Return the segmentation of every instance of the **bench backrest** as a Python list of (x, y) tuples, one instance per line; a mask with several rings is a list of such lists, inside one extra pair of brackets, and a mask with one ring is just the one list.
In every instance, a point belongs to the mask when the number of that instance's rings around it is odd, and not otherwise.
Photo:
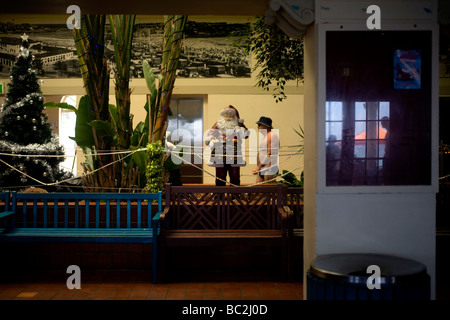
[(281, 222), (277, 210), (283, 206), (283, 199), (287, 189), (281, 185), (246, 187), (196, 186), (172, 186), (168, 183), (165, 190), (165, 205), (171, 207), (171, 213), (167, 219), (165, 227), (169, 229), (196, 230), (237, 230), (254, 229), (261, 230), (281, 228)]
[(40, 227), (45, 228), (150, 228), (152, 224), (152, 201), (157, 200), (157, 211), (162, 212), (162, 192), (154, 193), (24, 193), (12, 192), (12, 211), (16, 212), (15, 227), (30, 228)]
[(8, 191), (4, 192), (0, 192), (0, 212), (7, 211), (9, 211), (10, 205), (10, 192)]

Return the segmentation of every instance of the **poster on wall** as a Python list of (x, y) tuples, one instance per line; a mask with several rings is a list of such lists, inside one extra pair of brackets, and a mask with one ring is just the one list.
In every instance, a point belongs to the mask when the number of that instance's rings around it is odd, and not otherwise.
[[(72, 31), (67, 28), (66, 23), (67, 16), (40, 17), (39, 15), (12, 18), (0, 15), (0, 78), (9, 78), (11, 68), (20, 49), (22, 35), (26, 33), (29, 37), (30, 48), (35, 56), (35, 70), (40, 78), (77, 78), (81, 77)], [(248, 22), (244, 21), (220, 21), (220, 17), (207, 19), (187, 20), (177, 76), (181, 78), (251, 78), (250, 55), (243, 50), (231, 48), (233, 38), (229, 36), (234, 32), (245, 27)], [(136, 16), (131, 62), (131, 70), (132, 78), (143, 78), (142, 63), (146, 59), (152, 67), (155, 74), (160, 73), (163, 38), (163, 17)], [(105, 55), (111, 68), (111, 77), (114, 78), (114, 48), (108, 26), (105, 35)]]
[(394, 89), (421, 89), (421, 50), (403, 50), (399, 49), (394, 51)]

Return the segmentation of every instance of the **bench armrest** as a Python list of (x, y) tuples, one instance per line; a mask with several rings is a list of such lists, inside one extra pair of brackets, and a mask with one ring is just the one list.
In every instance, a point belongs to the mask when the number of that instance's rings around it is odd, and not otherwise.
[(5, 226), (5, 229), (1, 229), (0, 233), (6, 233), (13, 229), (14, 228), (13, 215), (16, 213), (13, 211), (2, 211), (4, 212), (0, 212), (0, 221), (4, 219), (7, 219)]
[(14, 214), (16, 212), (10, 211), (3, 211), (5, 212), (0, 212), (0, 219), (8, 217)]
[(293, 212), (288, 206), (278, 207), (278, 214), (281, 219), (289, 219), (293, 214)]
[(291, 235), (293, 225), (291, 221), (293, 216), (293, 212), (288, 206), (285, 206), (278, 208), (278, 214), (281, 220), (281, 229), (283, 230), (283, 234), (288, 236)]
[(160, 215), (160, 218), (161, 222), (164, 222), (167, 214), (170, 212), (170, 207), (166, 207)]
[(153, 218), (152, 217), (153, 222), (158, 221), (160, 220), (161, 212), (157, 212)]

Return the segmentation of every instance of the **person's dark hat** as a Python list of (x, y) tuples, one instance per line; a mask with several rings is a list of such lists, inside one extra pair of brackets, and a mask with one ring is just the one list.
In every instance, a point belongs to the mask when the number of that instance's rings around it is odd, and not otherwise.
[(270, 128), (271, 130), (272, 128), (272, 119), (267, 117), (261, 116), (259, 120), (259, 121), (255, 122), (258, 124), (266, 126)]

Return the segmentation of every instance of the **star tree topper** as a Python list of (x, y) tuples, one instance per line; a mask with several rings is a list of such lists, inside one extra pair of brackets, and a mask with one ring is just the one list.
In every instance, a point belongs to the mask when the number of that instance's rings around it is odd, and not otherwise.
[[(29, 50), (25, 48), (22, 46), (20, 50), (19, 58), (21, 56), (23, 56), (24, 58), (28, 58), (29, 54)], [(24, 33), (21, 37), (22, 39), (22, 41), (28, 41), (29, 36)]]

